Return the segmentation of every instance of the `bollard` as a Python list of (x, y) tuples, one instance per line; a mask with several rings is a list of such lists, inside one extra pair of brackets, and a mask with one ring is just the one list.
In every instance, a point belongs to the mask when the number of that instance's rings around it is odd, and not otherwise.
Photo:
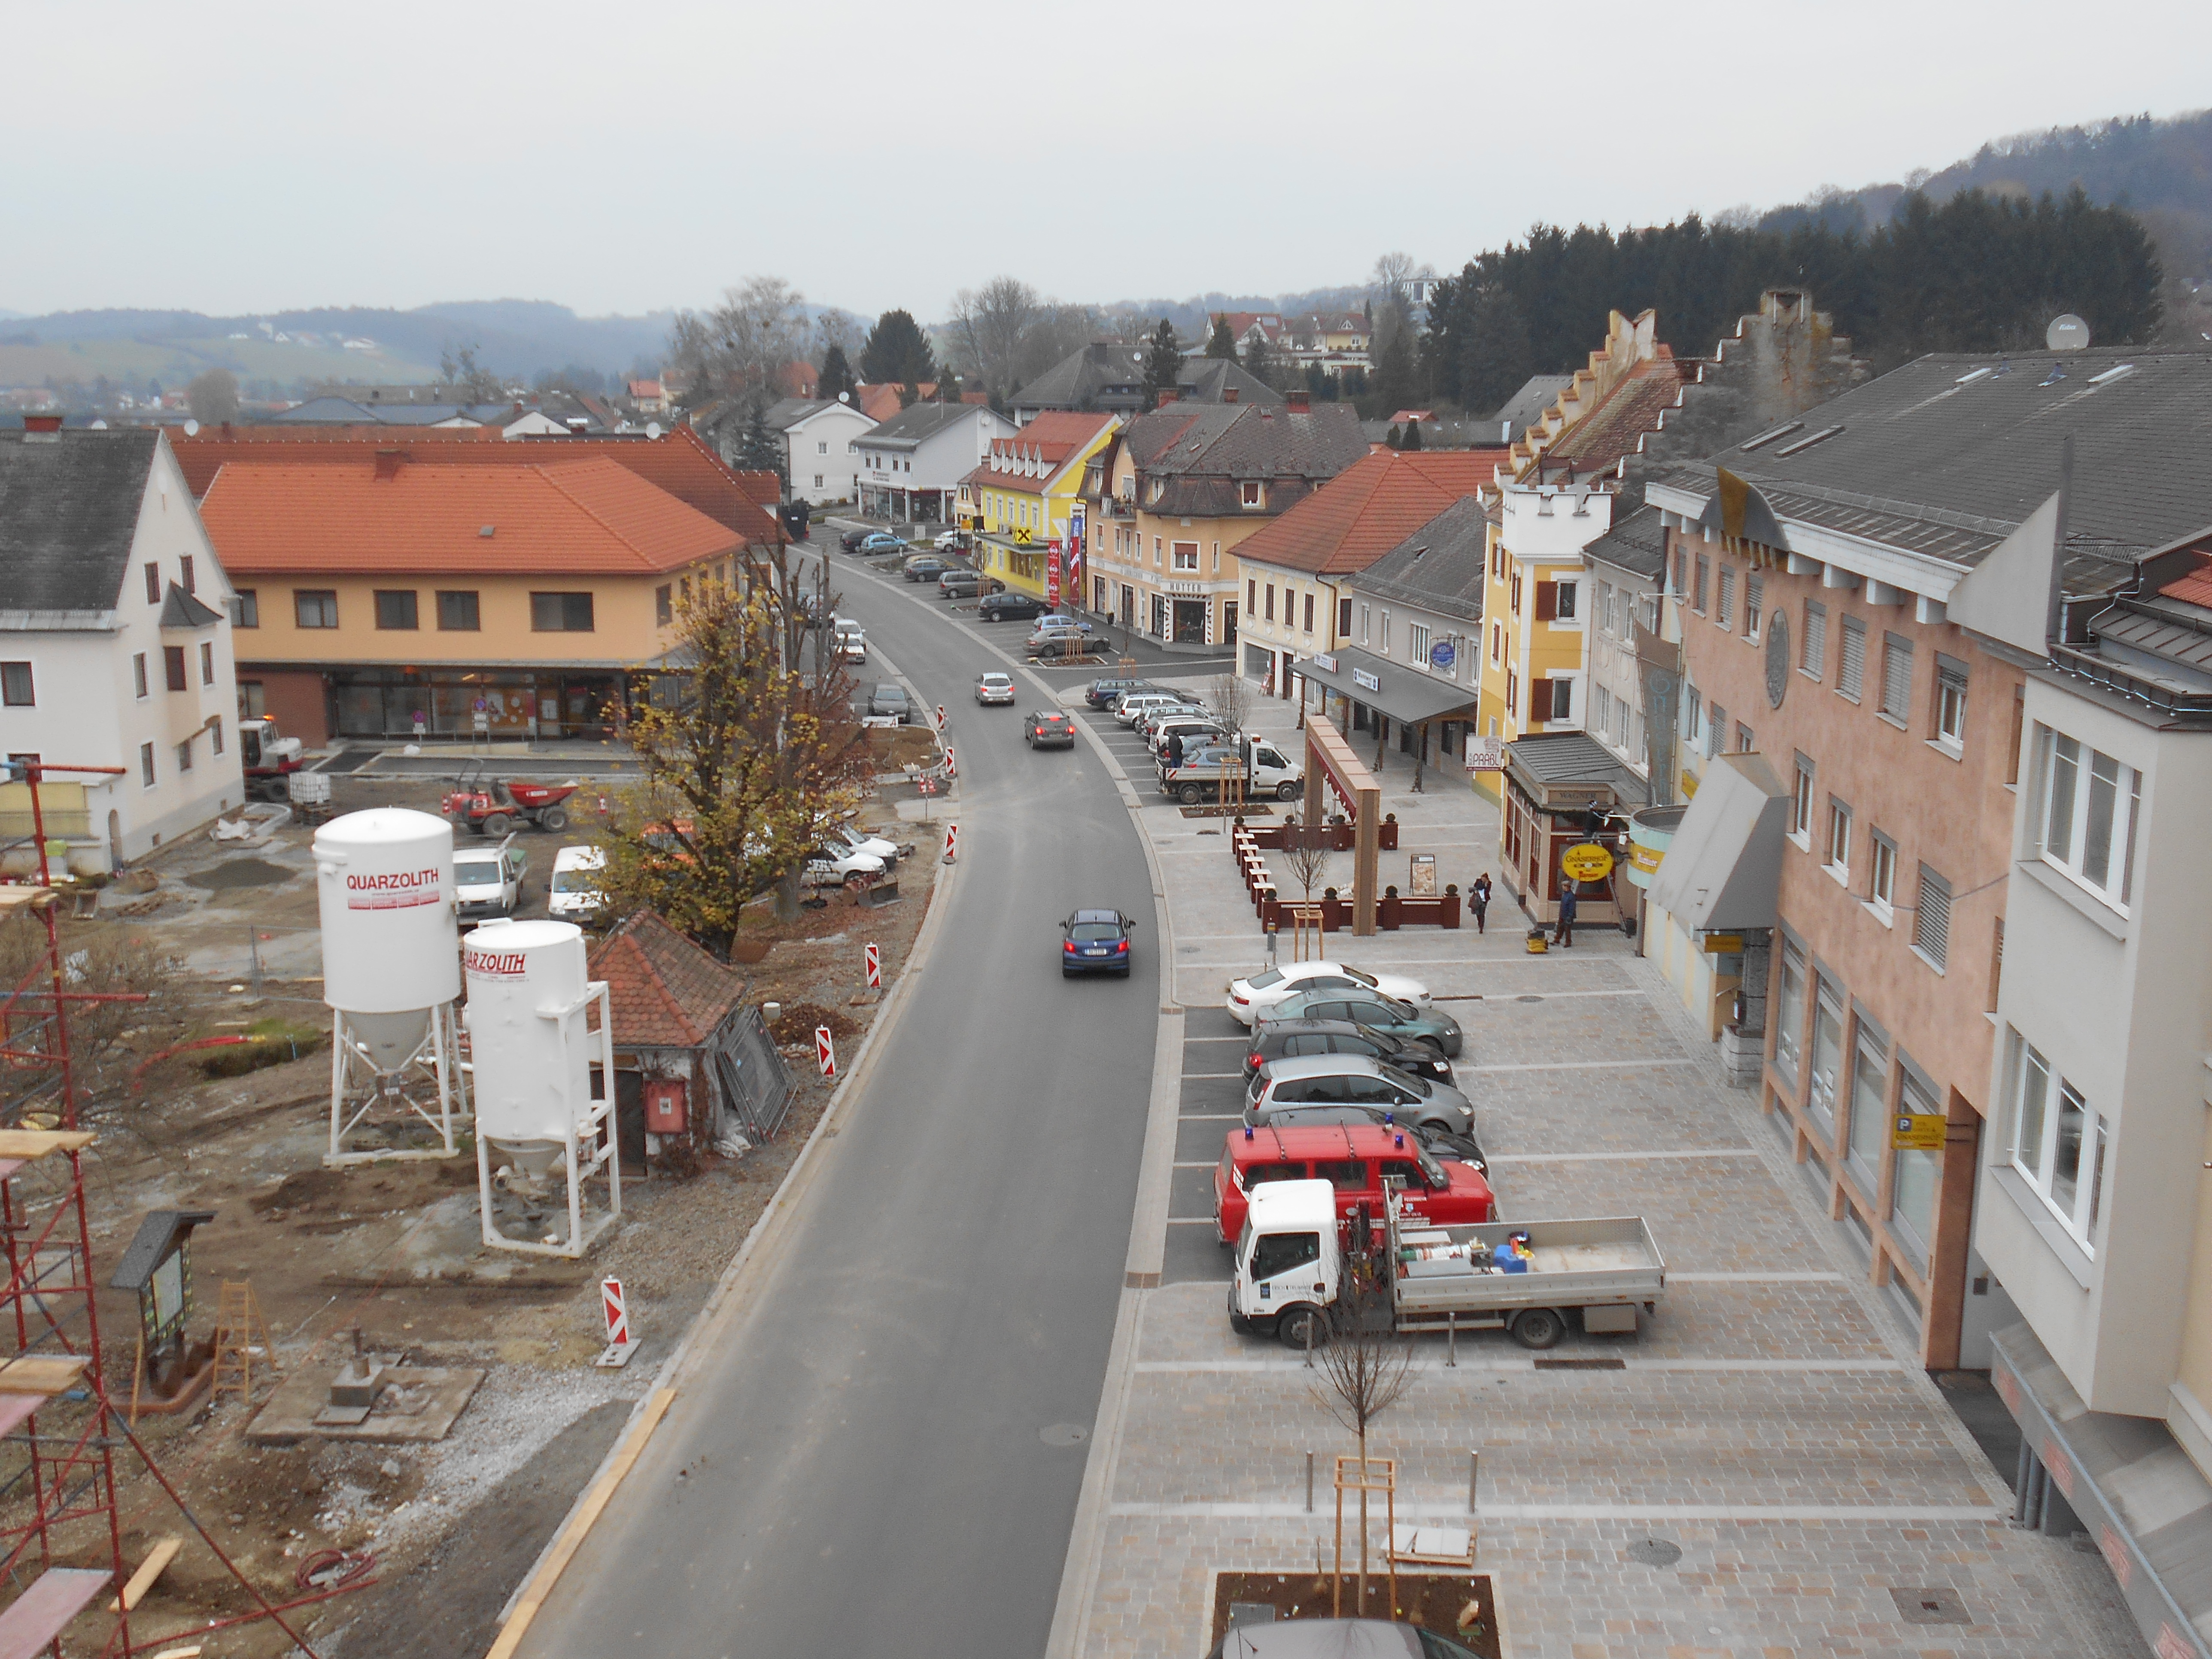
[(1314, 1502), (1315, 1454), (1310, 1449), (1305, 1452), (1305, 1510), (1310, 1514), (1313, 1512)]
[(1480, 1449), (1470, 1448), (1468, 1451), (1469, 1468), (1468, 1505), (1469, 1515), (1476, 1514), (1478, 1490)]
[(1448, 1310), (1448, 1348), (1447, 1368), (1456, 1368), (1456, 1339), (1455, 1310)]
[(867, 943), (865, 948), (865, 963), (866, 988), (872, 991), (880, 991), (882, 984), (879, 946), (874, 943)]
[(836, 1078), (836, 1067), (832, 1035), (828, 1027), (817, 1027), (815, 1033), (817, 1061), (822, 1077)]

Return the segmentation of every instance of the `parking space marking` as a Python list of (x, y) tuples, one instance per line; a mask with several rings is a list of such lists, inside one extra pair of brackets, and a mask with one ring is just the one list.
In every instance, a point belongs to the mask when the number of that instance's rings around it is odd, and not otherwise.
[(1200, 1079), (1218, 1079), (1242, 1078), (1245, 1074), (1241, 1071), (1226, 1073), (1183, 1073), (1182, 1077), (1185, 1081)]
[[(1805, 1505), (1624, 1504), (1498, 1504), (1484, 1500), (1476, 1512), (1477, 1518), (1495, 1520), (1759, 1522), (1819, 1522), (1900, 1523), (1978, 1522), (2001, 1525), (2011, 1513), (1987, 1505)], [(1167, 1519), (1287, 1519), (1318, 1522), (1321, 1518), (1298, 1503), (1188, 1502), (1185, 1503), (1118, 1503), (1109, 1505), (1109, 1514), (1116, 1517)], [(1395, 1503), (1395, 1514), (1403, 1518), (1465, 1518), (1469, 1512), (1463, 1499), (1449, 1504)]]
[(1504, 1063), (1464, 1067), (1460, 1069), (1488, 1073), (1560, 1070), (1642, 1069), (1664, 1066), (1694, 1066), (1697, 1062), (1688, 1057), (1674, 1059), (1657, 1058), (1603, 1061)]
[(1679, 1150), (1571, 1153), (1499, 1154), (1491, 1158), (1492, 1164), (1560, 1164), (1600, 1162), (1630, 1162), (1652, 1159), (1753, 1158), (1759, 1156), (1756, 1149), (1746, 1147), (1703, 1150)]

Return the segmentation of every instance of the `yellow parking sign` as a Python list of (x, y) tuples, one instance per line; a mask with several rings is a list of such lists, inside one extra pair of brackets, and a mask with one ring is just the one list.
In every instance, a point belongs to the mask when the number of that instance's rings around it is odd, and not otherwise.
[(1948, 1124), (1947, 1117), (1939, 1114), (1899, 1114), (1894, 1120), (1893, 1147), (1897, 1150), (1938, 1151), (1945, 1146)]

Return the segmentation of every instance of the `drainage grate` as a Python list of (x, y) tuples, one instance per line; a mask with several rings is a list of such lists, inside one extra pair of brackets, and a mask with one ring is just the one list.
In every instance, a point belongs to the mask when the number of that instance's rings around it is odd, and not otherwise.
[(1040, 1431), (1040, 1438), (1047, 1444), (1055, 1446), (1071, 1446), (1079, 1444), (1087, 1438), (1089, 1431), (1085, 1426), (1066, 1423), (1049, 1425)]
[(1538, 1358), (1533, 1362), (1537, 1370), (1626, 1370), (1626, 1360), (1617, 1358)]
[(1910, 1626), (1969, 1625), (1974, 1621), (1956, 1592), (1947, 1587), (1916, 1588), (1891, 1588), (1889, 1591), (1901, 1619)]
[(1516, 997), (1515, 1000), (1519, 1003), (1529, 1004), (1540, 1003), (1546, 1000), (1541, 994), (1523, 994)]
[(1644, 1565), (1659, 1568), (1674, 1567), (1680, 1559), (1684, 1553), (1680, 1547), (1669, 1540), (1647, 1537), (1629, 1547), (1626, 1553), (1631, 1559)]

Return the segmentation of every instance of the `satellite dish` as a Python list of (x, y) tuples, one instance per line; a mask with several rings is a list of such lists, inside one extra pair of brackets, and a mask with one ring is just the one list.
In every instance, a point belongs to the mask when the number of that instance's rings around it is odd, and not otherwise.
[(837, 395), (837, 400), (842, 404), (849, 404), (851, 400), (850, 392), (841, 391)]
[(189, 419), (184, 423), (183, 429), (186, 436), (195, 436), (199, 429), (199, 424), (196, 419)]
[(648, 439), (657, 440), (662, 436), (662, 428), (658, 422), (648, 422), (646, 429)]
[(2054, 319), (2046, 330), (2046, 345), (2054, 352), (2085, 349), (2090, 343), (2090, 330), (2085, 320), (2072, 313), (2063, 313)]

